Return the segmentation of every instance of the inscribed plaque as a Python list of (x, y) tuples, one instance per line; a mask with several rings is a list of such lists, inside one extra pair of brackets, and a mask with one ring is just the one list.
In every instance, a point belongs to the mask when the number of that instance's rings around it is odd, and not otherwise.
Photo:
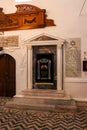
[(65, 76), (68, 77), (80, 77), (81, 75), (81, 43), (80, 38), (73, 38), (75, 39), (71, 39), (67, 40), (70, 42), (66, 42), (65, 45)]
[(0, 36), (0, 47), (17, 47), (18, 46), (19, 38), (18, 36)]

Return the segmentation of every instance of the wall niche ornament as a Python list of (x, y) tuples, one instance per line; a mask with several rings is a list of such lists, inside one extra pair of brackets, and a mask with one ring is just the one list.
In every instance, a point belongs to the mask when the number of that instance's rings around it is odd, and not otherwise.
[(0, 31), (4, 31), (15, 30), (30, 29), (39, 28), (43, 28), (47, 26), (55, 26), (54, 21), (51, 19), (47, 19), (46, 11), (45, 9), (41, 9), (35, 6), (28, 4), (19, 4), (21, 5), (16, 5), (17, 11), (15, 13), (5, 14), (4, 15), (3, 8), (0, 8)]

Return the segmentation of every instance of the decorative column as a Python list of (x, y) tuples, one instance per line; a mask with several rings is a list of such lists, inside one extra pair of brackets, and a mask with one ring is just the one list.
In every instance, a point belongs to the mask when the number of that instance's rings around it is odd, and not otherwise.
[(28, 89), (30, 89), (31, 91), (32, 87), (32, 46), (30, 45), (28, 45), (27, 50), (27, 85)]
[(57, 91), (62, 90), (62, 46), (63, 42), (59, 41), (58, 40), (57, 49)]

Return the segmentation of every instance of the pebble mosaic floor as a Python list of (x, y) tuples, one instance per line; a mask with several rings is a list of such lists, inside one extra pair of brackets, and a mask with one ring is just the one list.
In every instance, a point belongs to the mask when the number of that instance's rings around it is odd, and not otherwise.
[(0, 130), (87, 130), (87, 103), (83, 102), (76, 102), (77, 106), (77, 110), (74, 114), (71, 112), (54, 112), (38, 111), (28, 110), (16, 109), (6, 108), (5, 105), (7, 101), (11, 100), (11, 98), (4, 98), (0, 97)]

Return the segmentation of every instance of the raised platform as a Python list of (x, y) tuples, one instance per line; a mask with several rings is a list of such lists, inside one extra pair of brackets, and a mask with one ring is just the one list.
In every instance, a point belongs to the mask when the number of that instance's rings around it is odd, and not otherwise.
[(48, 111), (62, 111), (62, 112), (64, 111), (65, 113), (65, 109), (67, 111), (71, 110), (70, 111), (72, 110), (74, 113), (76, 110), (76, 104), (74, 100), (72, 100), (68, 95), (67, 97), (63, 91), (58, 92), (60, 91), (57, 92), (56, 90), (44, 90), (36, 89), (28, 90), (29, 89), (22, 91), (22, 95), (18, 96), (15, 96), (12, 101), (10, 101), (6, 103), (6, 107), (14, 108), (27, 109), (35, 110)]

